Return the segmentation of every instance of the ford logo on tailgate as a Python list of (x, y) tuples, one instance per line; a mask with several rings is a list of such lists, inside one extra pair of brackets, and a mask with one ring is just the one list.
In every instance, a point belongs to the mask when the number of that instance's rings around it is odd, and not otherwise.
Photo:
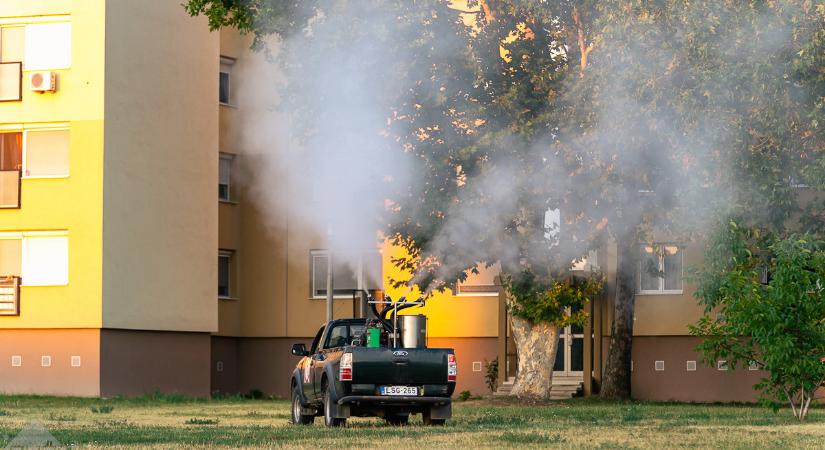
[(400, 351), (393, 351), (393, 356), (396, 357), (406, 357), (408, 356), (408, 352), (406, 351), (402, 351), (398, 350)]

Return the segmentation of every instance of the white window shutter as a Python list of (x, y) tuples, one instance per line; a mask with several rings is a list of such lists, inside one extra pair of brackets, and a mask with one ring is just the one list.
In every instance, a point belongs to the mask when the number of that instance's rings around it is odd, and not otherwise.
[(44, 237), (27, 237), (23, 238), (22, 273), (22, 284), (26, 286), (59, 286), (68, 284), (68, 236), (46, 236)]
[(71, 67), (72, 43), (71, 23), (67, 22), (56, 23), (34, 24), (26, 25), (25, 40), (25, 70), (46, 70), (63, 69)]

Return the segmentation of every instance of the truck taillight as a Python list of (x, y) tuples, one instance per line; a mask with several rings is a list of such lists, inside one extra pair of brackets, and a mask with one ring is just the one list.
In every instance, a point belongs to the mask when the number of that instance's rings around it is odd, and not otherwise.
[(343, 353), (340, 361), (339, 376), (339, 381), (352, 381), (352, 353)]
[(448, 382), (455, 382), (457, 378), (457, 367), (456, 358), (454, 354), (448, 354), (448, 364), (447, 368)]

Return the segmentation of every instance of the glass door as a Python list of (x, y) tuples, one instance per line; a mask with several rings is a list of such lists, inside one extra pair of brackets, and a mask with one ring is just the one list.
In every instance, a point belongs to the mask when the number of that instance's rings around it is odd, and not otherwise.
[(582, 376), (583, 372), (583, 348), (584, 340), (583, 327), (579, 326), (567, 326), (561, 330), (559, 340), (559, 346), (556, 359), (554, 366), (554, 375), (561, 376)]

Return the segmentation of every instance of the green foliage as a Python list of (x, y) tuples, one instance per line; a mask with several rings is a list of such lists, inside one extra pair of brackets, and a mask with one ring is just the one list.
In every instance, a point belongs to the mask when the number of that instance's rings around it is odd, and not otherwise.
[(695, 273), (699, 283), (696, 295), (705, 308), (705, 314), (690, 330), (692, 334), (705, 338), (699, 348), (707, 362), (714, 364), (717, 359), (727, 360), (730, 368), (745, 367), (754, 362), (767, 372), (767, 376), (755, 387), (762, 392), (764, 402), (777, 409), (781, 402), (790, 402), (796, 416), (803, 420), (812, 395), (825, 381), (825, 245), (825, 241), (809, 234), (793, 234), (783, 238), (756, 228), (744, 228), (732, 221), (711, 240), (705, 258), (706, 264)]
[(468, 400), (471, 398), (472, 394), (469, 390), (465, 390), (465, 391), (460, 392), (458, 396), (458, 400), (463, 402)]
[(486, 385), (491, 392), (495, 392), (497, 388), (499, 373), (499, 360), (497, 356), (496, 358), (489, 362), (485, 361), (485, 381)]
[(561, 327), (569, 325), (584, 325), (588, 316), (586, 311), (583, 307), (587, 301), (593, 299), (603, 291), (603, 280), (600, 276), (594, 275), (586, 277), (570, 277), (563, 280), (553, 281), (548, 285), (544, 285), (537, 281), (536, 277), (532, 272), (526, 271), (517, 276), (505, 278), (510, 296), (513, 300), (509, 305), (510, 313), (534, 323), (551, 323)]

